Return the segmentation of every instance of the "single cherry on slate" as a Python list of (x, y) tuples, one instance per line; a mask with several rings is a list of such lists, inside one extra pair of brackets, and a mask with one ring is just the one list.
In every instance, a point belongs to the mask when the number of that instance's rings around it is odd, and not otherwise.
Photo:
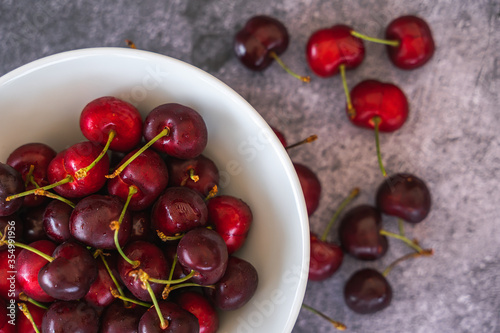
[(15, 195), (24, 191), (25, 187), (24, 182), (20, 173), (15, 169), (9, 165), (0, 162), (0, 216), (8, 216), (13, 214), (20, 209), (23, 204), (24, 199), (22, 197), (7, 201), (7, 198), (12, 195)]
[(392, 132), (398, 130), (405, 122), (408, 116), (408, 112), (409, 108), (407, 98), (401, 89), (395, 85), (390, 83), (385, 83), (375, 80), (364, 80), (356, 85), (351, 91), (352, 107), (346, 106), (346, 110), (349, 120), (356, 126), (365, 128), (374, 129), (379, 166), (384, 176), (388, 175), (384, 168), (380, 151), (379, 132)]
[(382, 220), (381, 213), (373, 206), (362, 204), (349, 209), (341, 220), (338, 231), (341, 245), (345, 252), (358, 259), (363, 260), (375, 260), (381, 257), (387, 252), (388, 246), (387, 237), (380, 234), (382, 227)]
[(392, 288), (383, 274), (371, 268), (364, 268), (354, 273), (348, 280), (345, 285), (343, 294), (346, 305), (352, 310), (357, 313), (364, 314), (370, 314), (382, 310), (391, 304), (392, 296)]
[(406, 221), (413, 223), (418, 223), (424, 220), (427, 216), (431, 208), (431, 194), (425, 182), (414, 175), (407, 173), (399, 173), (391, 176), (379, 185), (376, 195), (376, 203), (378, 208), (385, 214), (398, 217)]
[(234, 52), (243, 65), (253, 71), (262, 71), (268, 67), (274, 59), (279, 63), (281, 67), (291, 75), (304, 82), (309, 82), (311, 78), (298, 75), (290, 70), (281, 60), (279, 57), (288, 48), (289, 40), (289, 35), (287, 30), (283, 23), (275, 18), (264, 15), (258, 15), (250, 18), (242, 29), (237, 32), (234, 38)]
[(321, 184), (317, 176), (310, 168), (303, 164), (294, 161), (293, 165), (297, 174), (305, 200), (308, 216), (311, 216), (316, 210), (318, 208), (321, 194)]

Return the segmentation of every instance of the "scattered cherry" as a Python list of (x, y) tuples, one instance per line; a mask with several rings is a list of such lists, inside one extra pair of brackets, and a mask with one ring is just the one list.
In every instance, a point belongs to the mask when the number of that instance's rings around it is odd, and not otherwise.
[(308, 215), (311, 216), (315, 212), (319, 205), (320, 198), (321, 192), (321, 184), (317, 176), (310, 168), (303, 164), (294, 161), (293, 165), (297, 174), (305, 200)]
[(369, 268), (365, 268), (356, 272), (349, 278), (344, 287), (344, 299), (347, 306), (355, 312), (362, 314), (367, 314), (376, 312), (382, 310), (391, 304), (392, 297), (392, 289), (385, 276), (380, 273), (376, 270)]

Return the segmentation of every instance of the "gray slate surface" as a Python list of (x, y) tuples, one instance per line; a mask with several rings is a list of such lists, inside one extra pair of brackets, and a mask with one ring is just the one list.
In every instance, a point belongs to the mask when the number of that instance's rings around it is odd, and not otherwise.
[[(366, 34), (382, 36), (387, 22), (402, 14), (415, 14), (426, 19), (433, 30), (437, 48), (434, 58), (423, 68), (413, 71), (401, 71), (390, 65), (383, 46), (365, 43), (367, 54), (364, 62), (357, 70), (348, 72), (348, 83), (352, 86), (368, 77), (398, 84), (407, 94), (411, 107), (409, 119), (401, 130), (381, 137), (382, 150), (389, 173), (409, 171), (427, 181), (433, 196), (433, 210), (425, 222), (407, 228), (408, 234), (419, 239), (422, 245), (435, 250), (435, 256), (406, 262), (393, 270), (389, 276), (394, 292), (393, 304), (381, 313), (358, 316), (345, 307), (341, 296), (344, 281), (357, 269), (366, 266), (381, 269), (409, 250), (397, 241), (391, 241), (388, 255), (377, 262), (365, 263), (346, 258), (340, 271), (328, 281), (308, 284), (305, 301), (346, 324), (349, 332), (500, 332), (500, 257), (499, 206), (500, 148), (499, 132), (500, 24), (500, 3), (496, 1), (398, 1), (256, 0), (250, 1), (234, 0), (110, 1), (105, 2), (54, 0), (45, 1), (3, 0), (0, 4), (0, 75), (38, 58), (63, 51), (96, 46), (123, 46), (126, 38), (133, 40), (139, 48), (169, 55), (204, 69), (232, 87), (253, 105), (269, 123), (281, 129), (291, 143), (316, 132), (320, 139), (311, 145), (290, 152), (292, 160), (309, 165), (319, 176), (324, 187), (319, 209), (310, 219), (311, 231), (321, 232), (340, 201), (353, 186), (360, 186), (363, 191), (356, 203), (373, 203), (375, 190), (382, 179), (377, 168), (373, 132), (353, 127), (346, 119), (340, 77), (325, 79), (314, 77), (310, 84), (303, 84), (291, 78), (275, 64), (263, 73), (253, 73), (244, 68), (232, 54), (232, 35), (253, 15), (262, 13), (274, 16), (284, 22), (291, 36), (291, 44), (282, 59), (296, 71), (311, 74), (305, 60), (304, 48), (308, 38), (317, 29), (343, 22)], [(302, 311), (293, 332), (334, 332), (328, 323), (310, 313)], [(383, 222), (387, 229), (396, 231), (394, 219), (388, 218)]]

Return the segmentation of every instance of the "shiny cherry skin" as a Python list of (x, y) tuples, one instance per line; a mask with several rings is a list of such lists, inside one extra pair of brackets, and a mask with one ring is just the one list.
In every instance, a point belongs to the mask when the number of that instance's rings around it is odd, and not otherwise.
[[(70, 217), (69, 223), (70, 233), (75, 239), (84, 244), (95, 248), (112, 250), (117, 248), (114, 240), (114, 235), (115, 231), (111, 228), (110, 224), (115, 221), (118, 221), (123, 209), (124, 205), (117, 197), (108, 195), (93, 194), (80, 200), (73, 210)], [(130, 238), (132, 223), (130, 213), (126, 210), (118, 232), (118, 242), (121, 247), (125, 246)]]
[(159, 318), (156, 309), (153, 307), (149, 308), (140, 319), (138, 327), (138, 333), (195, 333), (199, 332), (199, 325), (196, 316), (185, 310), (173, 302), (167, 301), (159, 301), (159, 308), (168, 327), (164, 329), (161, 328)]
[(112, 333), (137, 333), (139, 322), (142, 315), (146, 312), (147, 308), (137, 305), (131, 303), (129, 307), (125, 307), (122, 300), (116, 300), (105, 309), (101, 317), (101, 332)]
[(43, 215), (42, 219), (43, 227), (45, 233), (49, 239), (59, 244), (69, 240), (74, 239), (70, 232), (69, 226), (69, 222), (70, 218), (73, 208), (66, 203), (58, 200), (53, 200), (46, 206)]
[[(129, 194), (129, 186), (136, 186), (137, 192), (131, 197), (128, 209), (136, 211), (143, 210), (151, 206), (160, 194), (164, 191), (168, 184), (169, 174), (166, 164), (159, 154), (152, 150), (146, 150), (125, 167), (121, 173), (116, 177), (108, 180), (107, 187), (109, 193), (119, 198), (125, 203)], [(127, 154), (122, 161), (122, 163), (128, 160), (131, 156), (137, 152), (137, 149)]]
[(335, 25), (329, 28), (326, 28), (315, 31), (310, 37), (307, 43), (306, 50), (306, 55), (308, 63), (312, 71), (317, 75), (324, 78), (332, 76), (338, 73), (341, 65), (344, 65), (346, 69), (353, 69), (359, 66), (364, 59), (365, 51), (363, 41), (359, 38), (351, 35), (352, 28), (345, 25)]
[(339, 245), (321, 240), (315, 234), (311, 233), (310, 238), (310, 259), (308, 279), (312, 281), (322, 281), (332, 276), (340, 267), (343, 261), (344, 254), (341, 247)]
[[(42, 187), (48, 185), (47, 170), (49, 164), (56, 155), (56, 151), (47, 145), (42, 143), (28, 143), (14, 149), (5, 162), (20, 172), (26, 185), (26, 190), (32, 190), (36, 186), (27, 179), (28, 174), (30, 174), (30, 169), (33, 165), (33, 169), (31, 172), (32, 179), (38, 186)], [(31, 207), (39, 205), (46, 201), (46, 197), (38, 196), (32, 194), (25, 197), (23, 205), (27, 207)]]
[(370, 314), (382, 310), (390, 305), (392, 298), (392, 289), (386, 278), (379, 272), (370, 268), (364, 268), (354, 273), (345, 284), (343, 293), (345, 302), (348, 307), (355, 312), (361, 314)]
[[(46, 311), (45, 309), (33, 304), (29, 302), (23, 302), (27, 307), (31, 315), (36, 326), (39, 328), (42, 326), (43, 321), (43, 317)], [(17, 332), (30, 333), (37, 333), (34, 329), (32, 324), (25, 315), (20, 312), (19, 311), (16, 320)]]
[(142, 137), (142, 118), (138, 110), (131, 104), (115, 97), (111, 96), (105, 96), (93, 100), (84, 107), (80, 115), (80, 128), (84, 136), (90, 141), (104, 146), (107, 142), (110, 131), (114, 130), (116, 134), (110, 145), (109, 149), (121, 152), (126, 152), (131, 150), (139, 144)]
[(184, 160), (172, 158), (168, 160), (169, 180), (169, 186), (186, 186), (200, 193), (205, 198), (213, 188), (219, 184), (219, 170), (213, 161), (209, 158), (202, 154), (192, 159)]
[(51, 304), (43, 317), (41, 328), (41, 332), (50, 332), (59, 333), (68, 332), (91, 333), (97, 333), (99, 330), (99, 316), (95, 309), (90, 305), (83, 301), (58, 301)]
[(354, 207), (348, 210), (340, 221), (338, 232), (341, 245), (345, 252), (360, 260), (375, 260), (382, 257), (387, 252), (388, 246), (388, 242), (386, 236), (381, 235), (380, 231), (382, 227), (382, 220), (381, 213), (373, 206), (363, 204)]
[(429, 214), (431, 207), (431, 194), (425, 182), (414, 175), (407, 173), (399, 173), (391, 176), (382, 183), (377, 190), (376, 199), (377, 207), (385, 214), (398, 217), (406, 221), (413, 223), (418, 223), (424, 220)]
[[(17, 269), (16, 280), (22, 291), (29, 297), (40, 302), (53, 302), (55, 299), (43, 290), (39, 283), (38, 277), (39, 271), (49, 262), (37, 254), (25, 249), (22, 249), (16, 259), (16, 267)], [(50, 256), (51, 256), (56, 247), (56, 244), (47, 240), (41, 240), (28, 244), (28, 245)]]
[(310, 168), (305, 165), (300, 163), (294, 162), (293, 165), (297, 174), (305, 200), (308, 216), (311, 216), (316, 210), (318, 208), (321, 194), (321, 184), (317, 176)]
[(201, 115), (195, 110), (187, 106), (175, 103), (168, 103), (157, 106), (149, 113), (144, 122), (143, 131), (143, 135), (147, 142), (151, 140), (165, 128), (169, 128), (169, 134), (156, 141), (152, 146), (156, 150), (176, 158), (187, 159), (193, 158), (201, 154), (207, 145), (208, 134), (206, 125)]
[[(88, 303), (97, 307), (106, 307), (115, 301), (115, 299), (110, 290), (115, 290), (116, 286), (109, 273), (102, 259), (98, 257), (96, 258), (97, 272), (98, 270), (97, 277), (91, 285), (88, 292), (84, 297), (84, 300)], [(117, 269), (117, 253), (114, 252), (108, 255), (104, 255), (105, 260), (113, 275), (121, 286), (122, 286)]]
[(346, 106), (346, 111), (351, 122), (357, 126), (371, 129), (375, 128), (375, 117), (380, 117), (379, 131), (384, 132), (392, 132), (400, 128), (405, 122), (408, 116), (409, 105), (406, 97), (402, 90), (394, 84), (381, 82), (376, 80), (366, 80), (357, 84), (351, 91), (351, 98), (353, 107), (355, 111), (354, 115), (350, 114)]
[(199, 333), (214, 333), (218, 330), (219, 326), (219, 316), (215, 308), (211, 302), (203, 294), (193, 291), (185, 291), (180, 294), (176, 299), (176, 303), (182, 308), (186, 310), (196, 316), (198, 320), (199, 326)]
[(286, 51), (289, 43), (289, 36), (286, 27), (278, 19), (264, 15), (259, 15), (250, 18), (242, 29), (238, 31), (234, 38), (234, 50), (237, 57), (242, 63), (245, 66), (251, 70), (257, 71), (261, 71), (265, 69), (272, 63), (273, 59), (270, 55), (270, 51), (279, 55)]
[(205, 288), (204, 290), (210, 300), (211, 299), (216, 307), (222, 310), (227, 311), (235, 310), (245, 305), (252, 298), (256, 291), (258, 286), (259, 280), (257, 271), (251, 263), (243, 259), (233, 256), (229, 257), (229, 259), (225, 274), (215, 285), (215, 289), (209, 288)]
[(179, 262), (185, 270), (189, 272), (195, 270), (195, 275), (190, 279), (195, 283), (202, 285), (210, 285), (216, 283), (224, 274), (226, 269), (228, 258), (227, 246), (222, 238), (216, 231), (206, 228), (196, 228), (187, 232), (180, 240), (177, 247), (177, 254)]
[(17, 198), (13, 200), (8, 201), (4, 200), (9, 196), (19, 193), (23, 192), (25, 188), (24, 182), (20, 173), (15, 169), (9, 165), (0, 162), (0, 216), (8, 216), (13, 214), (19, 210), (23, 204), (24, 200), (24, 197)]
[(231, 254), (235, 252), (243, 246), (253, 221), (253, 215), (250, 207), (242, 200), (230, 195), (219, 195), (213, 198), (212, 198), (207, 201), (208, 214), (208, 223), (214, 226), (216, 231), (224, 240), (227, 246), (228, 253)]
[(399, 41), (399, 47), (387, 46), (389, 58), (396, 67), (407, 70), (415, 69), (424, 65), (431, 59), (435, 51), (435, 45), (431, 30), (428, 24), (421, 18), (411, 15), (407, 15), (395, 19), (386, 27), (386, 39)]
[(143, 210), (141, 211), (137, 211), (131, 212), (132, 222), (132, 229), (130, 237), (129, 242), (140, 240), (151, 242), (153, 243), (159, 239), (156, 234), (151, 227), (151, 221), (150, 216), (151, 214), (149, 210)]
[(85, 247), (73, 241), (68, 241), (57, 246), (52, 254), (53, 260), (40, 269), (38, 276), (38, 280), (41, 287), (47, 294), (58, 300), (70, 301), (77, 300), (85, 296), (88, 292), (98, 273), (97, 265), (95, 260), (89, 250)]
[(54, 159), (50, 163), (47, 171), (49, 182), (53, 184), (69, 176), (73, 178), (71, 182), (57, 186), (54, 189), (57, 193), (66, 198), (80, 198), (94, 193), (100, 190), (104, 185), (106, 181), (105, 175), (109, 173), (109, 157), (106, 155), (89, 171), (85, 177), (78, 179), (75, 175), (77, 171), (90, 165), (98, 157), (102, 150), (101, 146), (85, 141), (76, 144), (63, 151), (58, 153)]

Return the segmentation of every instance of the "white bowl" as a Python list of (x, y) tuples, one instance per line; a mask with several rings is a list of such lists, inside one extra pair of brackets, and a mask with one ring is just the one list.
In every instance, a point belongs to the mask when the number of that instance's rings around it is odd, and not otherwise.
[(67, 52), (47, 57), (22, 66), (0, 78), (0, 161), (4, 162), (11, 151), (22, 144), (30, 142), (44, 142), (58, 151), (84, 139), (79, 130), (79, 116), (83, 107), (94, 98), (112, 94), (137, 106), (144, 116), (157, 105), (168, 102), (176, 102), (192, 107), (204, 117), (208, 128), (209, 138), (205, 153), (214, 160), (221, 171), (221, 192), (238, 196), (250, 205), (254, 214), (254, 222), (246, 244), (237, 254), (252, 263), (259, 273), (259, 286), (255, 295), (243, 308), (222, 314), (219, 333), (268, 333), (291, 332), (301, 307), (307, 281), (309, 260), (309, 234), (307, 214), (299, 182), (288, 155), (263, 118), (240, 96), (216, 78), (186, 63), (156, 53), (124, 48), (95, 48)]

